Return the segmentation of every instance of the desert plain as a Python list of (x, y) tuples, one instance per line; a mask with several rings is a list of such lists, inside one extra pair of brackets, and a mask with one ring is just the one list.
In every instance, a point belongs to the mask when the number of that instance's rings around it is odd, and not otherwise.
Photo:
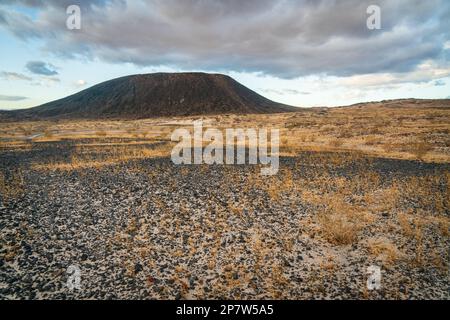
[[(450, 241), (450, 100), (414, 100), (410, 99), (371, 103), (339, 108), (314, 108), (279, 114), (241, 115), (231, 114), (127, 120), (58, 120), (5, 122), (0, 125), (0, 299), (425, 299), (450, 299), (449, 259)], [(169, 137), (176, 128), (192, 128), (193, 121), (200, 119), (210, 128), (276, 128), (280, 130), (280, 167), (277, 176), (260, 176), (260, 165), (174, 165), (169, 156), (175, 143)], [(368, 269), (371, 265), (381, 268), (381, 288), (368, 290)], [(80, 269), (80, 288), (71, 290), (67, 285), (69, 265)]]

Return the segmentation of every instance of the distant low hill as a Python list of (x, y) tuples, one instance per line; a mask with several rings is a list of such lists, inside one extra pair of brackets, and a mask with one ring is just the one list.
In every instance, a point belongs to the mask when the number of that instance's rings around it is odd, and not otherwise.
[(236, 114), (277, 113), (295, 111), (299, 109), (274, 102), (249, 89), (228, 76), (217, 74), (195, 73), (156, 73), (122, 77), (99, 84), (68, 97), (33, 108), (8, 112), (2, 112), (0, 116), (4, 119), (39, 119), (58, 118), (91, 119), (118, 118), (125, 119), (130, 118), (134, 119), (167, 116), (205, 115), (220, 114)]
[(403, 99), (387, 100), (372, 102), (360, 103), (348, 106), (340, 107), (341, 108), (368, 109), (366, 108), (381, 108), (379, 107), (394, 109), (400, 108), (404, 109), (411, 108), (429, 108), (446, 109), (450, 108), (450, 99), (414, 99)]

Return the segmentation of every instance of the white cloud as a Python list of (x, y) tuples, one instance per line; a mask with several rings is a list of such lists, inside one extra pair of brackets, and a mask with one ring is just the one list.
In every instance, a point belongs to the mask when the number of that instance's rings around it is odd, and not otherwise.
[(78, 87), (82, 87), (87, 85), (87, 82), (84, 80), (80, 79), (80, 80), (75, 81), (74, 85)]
[(408, 73), (376, 73), (372, 74), (358, 75), (342, 78), (339, 80), (340, 85), (347, 87), (357, 87), (361, 88), (378, 87), (383, 87), (407, 83), (415, 83), (428, 82), (450, 76), (450, 66), (441, 66), (430, 60), (431, 61), (426, 61), (417, 66), (416, 69)]

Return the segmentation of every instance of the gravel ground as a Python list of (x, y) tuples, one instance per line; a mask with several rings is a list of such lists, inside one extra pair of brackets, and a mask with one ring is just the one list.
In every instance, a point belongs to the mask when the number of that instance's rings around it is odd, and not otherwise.
[[(169, 159), (148, 159), (104, 167), (69, 171), (41, 171), (32, 169), (31, 164), (51, 158), (69, 159), (73, 148), (70, 143), (42, 144), (29, 150), (4, 150), (0, 152), (0, 166), (7, 178), (21, 171), (24, 183), (20, 194), (8, 198), (3, 194), (0, 203), (0, 299), (292, 299), (449, 299), (448, 249), (450, 245), (449, 238), (439, 234), (430, 234), (425, 252), (434, 246), (443, 252), (444, 269), (426, 265), (413, 265), (407, 258), (388, 267), (382, 266), (382, 288), (375, 291), (366, 291), (367, 266), (381, 264), (377, 257), (368, 253), (365, 241), (368, 237), (387, 236), (393, 240), (406, 256), (414, 255), (415, 246), (406, 239), (392, 234), (376, 234), (375, 228), (363, 230), (353, 244), (335, 245), (313, 232), (307, 223), (314, 220), (316, 209), (301, 199), (302, 185), (282, 193), (277, 201), (271, 199), (265, 189), (252, 180), (259, 170), (253, 166), (174, 166)], [(317, 163), (313, 154), (303, 153), (297, 157), (281, 159), (281, 169), (294, 171), (293, 183), (323, 170), (336, 177), (353, 177), (365, 167), (378, 174), (387, 185), (394, 179), (433, 174), (438, 176), (448, 174), (450, 166), (409, 161), (362, 158), (340, 166)], [(72, 265), (80, 269), (81, 288), (70, 290), (67, 286), (68, 277), (67, 268)], [(394, 212), (378, 212), (376, 224), (387, 225), (395, 219)], [(441, 192), (448, 196), (448, 185), (443, 184)], [(420, 206), (408, 202), (407, 207)], [(450, 208), (443, 208), (448, 217)]]

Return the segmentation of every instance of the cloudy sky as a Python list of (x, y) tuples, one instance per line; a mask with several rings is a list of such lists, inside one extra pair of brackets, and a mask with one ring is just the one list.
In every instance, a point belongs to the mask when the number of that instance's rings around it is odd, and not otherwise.
[[(297, 106), (335, 106), (367, 101), (402, 98), (446, 98), (450, 96), (450, 0), (322, 0), (94, 0), (0, 0), (0, 108), (7, 109), (30, 107), (63, 97), (109, 79), (131, 74), (157, 72), (203, 71), (228, 74), (255, 91), (274, 100)], [(81, 30), (69, 30), (65, 24), (68, 17), (66, 10), (69, 5), (78, 5), (81, 10)], [(372, 4), (381, 8), (381, 30), (367, 29), (367, 9)]]

